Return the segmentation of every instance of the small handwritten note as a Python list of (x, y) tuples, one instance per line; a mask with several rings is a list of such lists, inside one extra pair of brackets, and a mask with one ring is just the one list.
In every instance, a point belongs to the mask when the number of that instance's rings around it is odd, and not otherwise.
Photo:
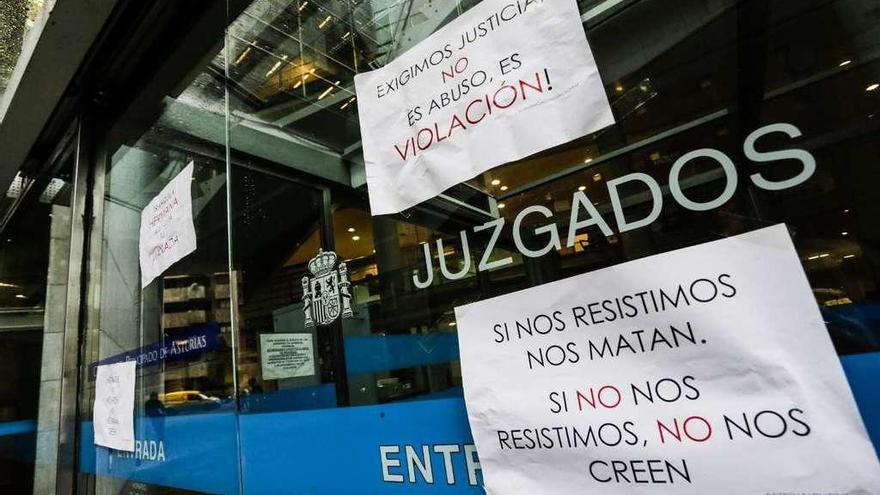
[(192, 162), (171, 181), (141, 212), (139, 243), (142, 288), (146, 287), (173, 264), (196, 250), (197, 245), (192, 213), (192, 201), (191, 188), (194, 166)]
[(98, 366), (97, 371), (95, 399), (93, 410), (94, 438), (95, 444), (123, 451), (134, 452), (134, 437), (133, 418), (135, 385), (136, 377), (135, 373), (136, 365), (135, 360), (107, 365)]

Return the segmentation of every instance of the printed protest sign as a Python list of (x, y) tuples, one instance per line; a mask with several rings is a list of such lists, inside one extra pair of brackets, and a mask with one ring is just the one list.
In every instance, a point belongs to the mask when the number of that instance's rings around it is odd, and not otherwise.
[(489, 494), (531, 494), (796, 493), (873, 493), (880, 484), (880, 467), (787, 230), (783, 225), (635, 261), (462, 307), (456, 308), (467, 409)]
[(173, 264), (196, 250), (196, 235), (193, 221), (191, 187), (194, 166), (192, 162), (179, 174), (142, 210), (140, 228), (139, 245), (142, 288), (147, 286)]
[(484, 0), (382, 69), (357, 75), (355, 79), (366, 172), (373, 216), (399, 212), (431, 198), (449, 188), (497, 166), (573, 140), (615, 123), (596, 63), (588, 44), (575, 0), (520, 0), (516, 1)]
[(264, 380), (306, 377), (315, 375), (315, 365), (313, 341), (313, 335), (306, 333), (291, 333), (289, 334), (260, 334), (260, 341), (262, 376)]
[(133, 422), (136, 361), (128, 361), (120, 363), (98, 366), (95, 388), (95, 398), (93, 410), (94, 440), (95, 444), (123, 451), (134, 452), (134, 433)]

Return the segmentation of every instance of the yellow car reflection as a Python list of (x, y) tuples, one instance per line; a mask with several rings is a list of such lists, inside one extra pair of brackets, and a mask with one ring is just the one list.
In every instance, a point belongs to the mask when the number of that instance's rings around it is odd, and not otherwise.
[(206, 395), (196, 390), (187, 390), (167, 393), (163, 395), (163, 402), (166, 407), (170, 407), (201, 404), (218, 404), (221, 402), (219, 398)]

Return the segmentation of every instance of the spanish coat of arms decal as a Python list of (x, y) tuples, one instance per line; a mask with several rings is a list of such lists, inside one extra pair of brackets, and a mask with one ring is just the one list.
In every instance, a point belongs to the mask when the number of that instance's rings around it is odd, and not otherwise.
[(308, 264), (308, 269), (313, 277), (304, 276), (302, 280), (303, 292), (303, 306), (306, 328), (317, 326), (326, 326), (331, 324), (341, 317), (350, 319), (353, 315), (351, 304), (351, 286), (348, 280), (347, 265), (343, 262), (336, 266), (338, 257), (334, 252), (321, 250)]

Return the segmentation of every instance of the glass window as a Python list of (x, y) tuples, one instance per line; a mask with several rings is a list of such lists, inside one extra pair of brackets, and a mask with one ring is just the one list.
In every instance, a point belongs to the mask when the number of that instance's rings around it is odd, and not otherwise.
[(71, 224), (72, 156), (69, 151), (58, 156), (54, 175), (47, 175), (22, 170), (3, 198), (8, 207), (0, 229), (0, 354), (0, 373), (4, 378), (0, 384), (0, 489), (9, 493), (39, 493), (54, 489), (54, 476), (59, 428), (60, 392), (62, 376), (61, 364), (66, 317), (65, 304), (67, 295)]
[[(347, 493), (357, 484), (378, 493), (399, 488), (399, 479), (379, 473), (379, 459), (389, 459), (406, 476), (407, 446), (457, 444), (455, 489), (480, 490), (464, 416), (454, 307), (628, 261), (785, 222), (789, 225), (815, 295), (876, 443), (880, 431), (880, 412), (871, 407), (870, 382), (857, 369), (878, 369), (879, 333), (871, 313), (878, 300), (874, 239), (880, 232), (873, 213), (876, 195), (870, 192), (877, 154), (878, 66), (873, 53), (877, 34), (876, 9), (861, 1), (807, 2), (684, 1), (672, 12), (662, 0), (579, 2), (585, 29), (600, 68), (618, 124), (567, 144), (497, 168), (399, 215), (372, 217), (358, 168), (362, 161), (352, 74), (380, 67), (472, 6), (474, 2), (418, 3), (257, 0), (230, 26), (231, 149), (269, 162), (266, 167), (328, 188), (330, 200), (303, 210), (300, 194), (289, 194), (290, 211), (263, 216), (263, 226), (291, 256), (275, 256), (274, 272), (290, 271), (278, 284), (275, 323), (289, 322), (285, 332), (315, 334), (315, 358), (322, 368), (310, 379), (260, 380), (272, 352), (258, 345), (257, 330), (242, 325), (241, 348), (253, 365), (239, 371), (241, 383), (255, 378), (265, 400), (241, 425), (246, 493), (279, 487), (318, 487), (326, 493)], [(746, 138), (755, 131), (779, 123), (797, 127), (798, 136), (766, 136), (765, 149), (802, 148), (814, 156), (819, 167), (809, 181), (793, 189), (770, 192), (743, 181), (727, 203), (709, 212), (694, 212), (676, 204), (667, 187), (672, 163), (691, 151), (712, 147), (732, 159), (740, 178), (759, 172), (770, 181), (793, 177), (801, 165), (796, 159), (757, 164), (742, 151)], [(552, 220), (529, 218), (523, 226), (525, 246), (538, 249), (548, 242), (533, 228), (548, 225), (566, 234), (575, 193), (583, 193), (612, 227), (616, 224), (607, 182), (634, 172), (646, 173), (664, 187), (662, 214), (647, 227), (608, 236), (595, 227), (579, 232), (574, 244), (533, 259), (521, 255), (514, 241), (512, 222), (527, 206), (542, 205), (552, 213)], [(303, 305), (315, 304), (308, 263), (322, 250), (332, 250), (345, 265), (352, 316), (318, 331), (303, 327)], [(685, 194), (694, 201), (714, 200), (725, 188), (724, 176), (710, 159), (697, 159), (680, 174)], [(284, 433), (315, 441), (320, 446), (282, 461), (256, 446)], [(620, 188), (627, 217), (642, 218), (651, 212), (650, 196), (634, 184)], [(306, 391), (331, 382), (336, 386), (321, 402), (272, 402), (284, 389)], [(351, 457), (350, 477), (343, 481), (325, 467), (344, 444)], [(475, 261), (494, 243), (490, 260), (511, 258), (511, 264), (487, 271), (477, 270)], [(490, 231), (474, 234), (473, 227), (503, 217), (506, 227), (493, 242)], [(244, 173), (229, 183), (234, 196), (258, 190)], [(233, 251), (265, 245), (263, 232), (258, 238), (235, 236)], [(313, 223), (291, 237), (281, 225), (299, 224), (304, 217)], [(404, 476), (403, 485), (414, 489), (427, 486), (425, 478)], [(347, 423), (376, 433), (357, 434), (339, 426)], [(286, 465), (311, 474), (307, 483)], [(255, 128), (271, 138), (252, 139)], [(429, 453), (435, 463), (444, 462), (441, 454)]]
[[(124, 132), (100, 134), (100, 153), (107, 161), (98, 163), (95, 217), (100, 235), (90, 254), (89, 306), (81, 374), (80, 415), (82, 446), (79, 462), (79, 486), (89, 493), (127, 493), (139, 490), (160, 490), (164, 493), (232, 493), (239, 481), (236, 408), (236, 379), (233, 362), (232, 306), (237, 297), (235, 278), (229, 271), (227, 172), (222, 135), (211, 134), (210, 117), (223, 123), (222, 114), (211, 113), (217, 108), (223, 108), (224, 87), (207, 72), (196, 76), (180, 94), (170, 95), (154, 103), (158, 116), (150, 125), (143, 125), (140, 113), (123, 115), (114, 128)], [(96, 366), (135, 360), (134, 452), (121, 451), (95, 445), (92, 419)], [(142, 215), (156, 198), (163, 198), (167, 187), (185, 180), (173, 205), (189, 205), (195, 234), (194, 247), (151, 280), (141, 259)], [(174, 249), (168, 242), (184, 244), (184, 231), (158, 232), (165, 241), (158, 249)]]
[[(679, 0), (674, 10), (663, 0), (579, 0), (582, 24), (597, 60), (617, 124), (487, 172), (397, 215), (372, 216), (366, 184), (353, 76), (385, 65), (479, 2), (470, 0), (439, 2), (300, 0), (231, 1), (227, 35), (195, 60), (175, 63), (184, 91), (162, 91), (146, 112), (131, 112), (105, 123), (113, 132), (99, 133), (96, 214), (98, 236), (89, 255), (89, 298), (82, 372), (80, 485), (86, 493), (302, 493), (483, 492), (480, 466), (466, 418), (455, 307), (646, 257), (783, 223), (787, 225), (874, 444), (880, 446), (880, 418), (873, 377), (880, 368), (878, 217), (876, 195), (880, 93), (877, 6), (860, 0), (810, 1)], [(196, 249), (143, 288), (138, 257), (141, 211), (191, 163)], [(90, 427), (96, 364), (138, 360), (135, 414), (137, 450), (125, 453), (93, 447)], [(710, 149), (730, 159), (740, 180), (729, 199), (710, 211), (692, 211), (673, 198), (668, 185), (673, 164), (691, 151)], [(652, 223), (621, 233), (608, 183), (632, 173), (641, 173), (660, 184), (662, 207)], [(744, 147), (750, 135), (769, 128), (787, 130), (762, 137), (761, 149), (801, 149), (816, 159), (816, 172), (796, 187), (774, 192), (743, 179), (759, 172), (768, 181), (784, 181), (802, 170), (798, 159), (762, 160)], [(678, 181), (689, 200), (704, 203), (720, 196), (728, 183), (716, 162), (704, 155), (683, 168)], [(592, 227), (578, 231), (572, 243), (533, 258), (522, 251), (546, 247), (548, 230), (565, 238), (576, 199), (591, 203), (614, 232)], [(643, 218), (653, 211), (653, 197), (635, 181), (619, 188), (625, 218)], [(513, 230), (516, 218), (532, 205), (546, 208), (551, 217), (528, 216), (519, 229), (521, 244)], [(483, 270), (478, 261), (510, 261)], [(504, 221), (501, 230), (474, 228)]]

